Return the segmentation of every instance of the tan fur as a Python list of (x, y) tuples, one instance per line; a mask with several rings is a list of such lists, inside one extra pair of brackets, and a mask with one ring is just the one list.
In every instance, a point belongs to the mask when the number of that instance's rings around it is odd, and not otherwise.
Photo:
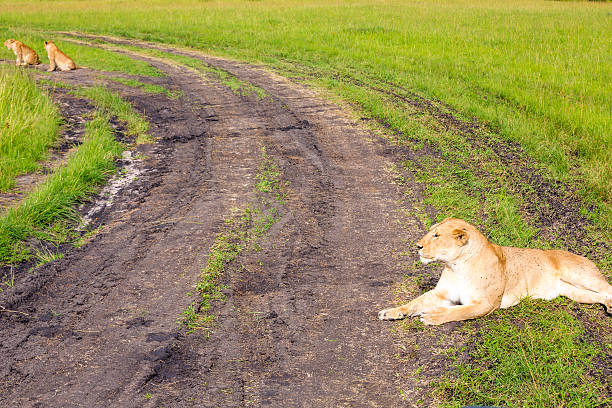
[(524, 296), (549, 300), (561, 295), (581, 303), (603, 303), (608, 313), (612, 313), (612, 287), (593, 263), (586, 258), (561, 250), (547, 250), (501, 247), (490, 242), (474, 227), (463, 220), (450, 218), (434, 226), (417, 244), (422, 263), (438, 261), (445, 265), (437, 287), (404, 305), (380, 311), (378, 317), (382, 320), (400, 319), (406, 316), (418, 316), (425, 324), (436, 325), (448, 322), (470, 319), (486, 315), (499, 308), (507, 308), (517, 304)]
[(16, 66), (24, 65), (38, 65), (40, 62), (39, 58), (36, 52), (31, 48), (19, 41), (13, 39), (9, 39), (4, 42), (4, 44), (8, 49), (12, 49), (17, 58), (16, 59)]
[(49, 67), (48, 71), (54, 71), (57, 66), (61, 71), (75, 70), (76, 66), (72, 59), (70, 58), (60, 50), (58, 48), (52, 41), (45, 41), (45, 48), (48, 54), (49, 60)]

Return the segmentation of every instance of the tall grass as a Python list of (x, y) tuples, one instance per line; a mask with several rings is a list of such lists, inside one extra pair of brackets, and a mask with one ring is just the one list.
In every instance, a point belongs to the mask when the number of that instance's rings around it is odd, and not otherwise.
[(7, 2), (0, 13), (0, 24), (61, 30), (72, 29), (113, 34), (179, 44), (246, 59), (274, 64), (290, 61), (368, 81), (373, 78), (392, 82), (427, 96), (449, 103), (468, 116), (474, 116), (496, 128), (507, 138), (518, 141), (536, 158), (547, 165), (556, 176), (566, 180), (585, 180), (583, 194), (610, 204), (612, 197), (612, 86), (612, 42), (612, 27), (609, 23), (610, 5), (590, 2), (560, 2), (521, 0), (348, 1), (342, 2), (285, 0), (261, 2), (235, 1), (150, 0), (136, 3), (119, 3), (112, 1), (66, 1), (61, 3), (44, 1)]
[(114, 162), (123, 149), (122, 144), (115, 140), (114, 130), (110, 124), (111, 117), (115, 117), (125, 123), (128, 136), (142, 142), (148, 140), (148, 122), (133, 110), (132, 106), (117, 95), (103, 87), (72, 88), (71, 92), (78, 96), (90, 99), (96, 108), (93, 118), (86, 124), (84, 140), (75, 153), (70, 156), (66, 165), (57, 169), (46, 181), (24, 199), (18, 206), (10, 208), (0, 218), (0, 265), (14, 265), (30, 258), (30, 250), (26, 242), (29, 238), (33, 237), (45, 240), (58, 241), (53, 235), (57, 233), (54, 228), (55, 224), (77, 219), (78, 215), (74, 209), (75, 204), (82, 202), (90, 196), (115, 168)]
[(82, 201), (96, 190), (96, 185), (100, 184), (114, 169), (114, 159), (120, 154), (121, 146), (115, 139), (107, 116), (97, 114), (87, 125), (84, 141), (70, 158), (65, 166), (57, 169), (44, 184), (40, 186), (18, 205), (7, 210), (0, 219), (0, 265), (15, 264), (29, 257), (29, 250), (24, 241), (31, 237), (49, 239), (47, 228), (59, 221), (78, 218), (72, 206)]
[(15, 177), (20, 174), (35, 170), (38, 166), (37, 162), (44, 158), (48, 149), (57, 138), (60, 119), (57, 109), (50, 100), (48, 96), (39, 90), (29, 76), (21, 70), (11, 66), (0, 65), (0, 192), (9, 190), (15, 183)]

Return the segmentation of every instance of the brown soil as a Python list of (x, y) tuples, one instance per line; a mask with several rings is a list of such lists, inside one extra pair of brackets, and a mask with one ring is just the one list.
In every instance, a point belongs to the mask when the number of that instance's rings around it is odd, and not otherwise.
[[(390, 173), (391, 164), (405, 159), (404, 152), (355, 124), (340, 108), (319, 98), (314, 92), (262, 69), (218, 58), (198, 57), (266, 90), (271, 97), (237, 96), (227, 88), (186, 69), (141, 57), (169, 75), (162, 78), (140, 78), (184, 93), (175, 101), (98, 78), (100, 73), (85, 69), (51, 75), (63, 82), (88, 85), (102, 81), (132, 103), (150, 122), (155, 144), (138, 146), (137, 153), (148, 158), (136, 164), (140, 175), (93, 216), (92, 226), (102, 228), (85, 246), (67, 251), (65, 257), (29, 273), (18, 271), (14, 288), (0, 293), (0, 407), (116, 406), (213, 407), (255, 406), (294, 407), (431, 406), (427, 383), (445, 373), (449, 362), (441, 353), (447, 342), (459, 342), (458, 322), (427, 330), (426, 336), (416, 328), (395, 333), (396, 324), (377, 320), (377, 311), (394, 303), (393, 286), (418, 258), (410, 245), (425, 232)], [(207, 253), (232, 208), (243, 208), (253, 200), (262, 146), (278, 164), (289, 194), (278, 221), (268, 233), (260, 251), (242, 254), (224, 278), (226, 301), (214, 304), (217, 326), (209, 338), (179, 331), (176, 319), (193, 299), (189, 296), (206, 262)], [(435, 272), (423, 287), (431, 286), (438, 276)]]

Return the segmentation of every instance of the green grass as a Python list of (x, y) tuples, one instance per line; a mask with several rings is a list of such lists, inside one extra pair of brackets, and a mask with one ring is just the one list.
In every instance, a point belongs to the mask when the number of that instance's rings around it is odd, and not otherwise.
[(70, 158), (65, 166), (57, 169), (44, 184), (28, 195), (18, 206), (8, 209), (0, 219), (0, 265), (13, 265), (28, 259), (31, 251), (26, 242), (29, 238), (56, 241), (53, 227), (64, 220), (77, 220), (78, 216), (74, 209), (74, 205), (84, 200), (96, 190), (96, 185), (102, 183), (114, 169), (114, 159), (120, 154), (121, 146), (114, 138), (113, 131), (108, 122), (108, 117), (98, 113), (87, 125), (84, 141)]
[(109, 77), (110, 80), (121, 83), (127, 86), (134, 88), (139, 88), (144, 90), (145, 92), (153, 94), (164, 94), (167, 98), (172, 99), (179, 99), (182, 95), (182, 91), (178, 90), (170, 90), (162, 86), (157, 85), (153, 84), (144, 83), (133, 79), (121, 78), (117, 78)]
[[(461, 407), (467, 405), (488, 405), (508, 407), (598, 407), (609, 406), (612, 396), (606, 396), (603, 385), (591, 376), (595, 370), (592, 359), (603, 356), (598, 348), (586, 340), (584, 327), (571, 315), (554, 307), (548, 307), (544, 302), (526, 299), (517, 306), (481, 320), (481, 325), (476, 331), (477, 342), (468, 353), (471, 359), (466, 362), (458, 359), (464, 350), (455, 350), (449, 354), (457, 359), (455, 363), (456, 375), (448, 375), (436, 385), (443, 399), (453, 403), (443, 403), (442, 407)], [(557, 301), (563, 307), (567, 306), (567, 302)]]
[(47, 150), (57, 139), (60, 120), (57, 109), (46, 94), (40, 91), (29, 76), (21, 70), (8, 66), (0, 65), (0, 119), (0, 163), (0, 192), (6, 191), (13, 187), (17, 175), (36, 170), (39, 161), (45, 158)]
[(512, 140), (519, 141), (536, 158), (547, 165), (556, 177), (573, 180), (577, 178), (585, 181), (584, 195), (611, 203), (612, 92), (611, 43), (603, 40), (612, 37), (608, 5), (590, 2), (504, 1), (390, 1), (383, 4), (370, 1), (326, 2), (318, 0), (261, 2), (237, 1), (204, 3), (193, 0), (164, 1), (156, 0), (134, 4), (109, 1), (23, 2), (5, 4), (0, 19), (2, 25), (64, 30), (71, 29), (112, 34), (184, 45), (250, 60), (276, 64), (296, 62), (323, 72), (336, 72), (369, 82), (373, 79), (393, 82), (423, 95), (449, 103), (469, 116), (476, 116)]

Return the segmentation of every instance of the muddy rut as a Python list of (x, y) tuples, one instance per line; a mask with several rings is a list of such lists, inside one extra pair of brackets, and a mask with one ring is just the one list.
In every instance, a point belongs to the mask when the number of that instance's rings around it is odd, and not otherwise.
[[(313, 92), (263, 70), (215, 58), (213, 63), (264, 89), (270, 97), (238, 96), (227, 88), (188, 69), (154, 60), (149, 61), (168, 76), (145, 80), (183, 91), (183, 97), (172, 100), (101, 79), (97, 73), (86, 69), (51, 76), (69, 84), (88, 85), (102, 82), (116, 90), (150, 120), (155, 143), (138, 147), (137, 177), (93, 215), (92, 225), (99, 226), (101, 231), (82, 247), (68, 251), (64, 258), (18, 276), (16, 286), (0, 294), (4, 314), (0, 313), (0, 406), (177, 406), (402, 406), (400, 391), (407, 383), (409, 366), (398, 364), (397, 339), (390, 324), (376, 320), (377, 311), (393, 302), (392, 284), (401, 277), (401, 264), (413, 262), (412, 256), (399, 256), (423, 230), (416, 220), (405, 216), (407, 208), (388, 171), (391, 163), (384, 143), (354, 124), (338, 107), (320, 99)], [(198, 278), (212, 242), (232, 208), (243, 208), (252, 201), (262, 146), (279, 165), (288, 193), (280, 221), (271, 229), (261, 252), (245, 254), (225, 278), (227, 300), (215, 307), (218, 325), (210, 337), (180, 332), (176, 320), (192, 299), (188, 295)]]

